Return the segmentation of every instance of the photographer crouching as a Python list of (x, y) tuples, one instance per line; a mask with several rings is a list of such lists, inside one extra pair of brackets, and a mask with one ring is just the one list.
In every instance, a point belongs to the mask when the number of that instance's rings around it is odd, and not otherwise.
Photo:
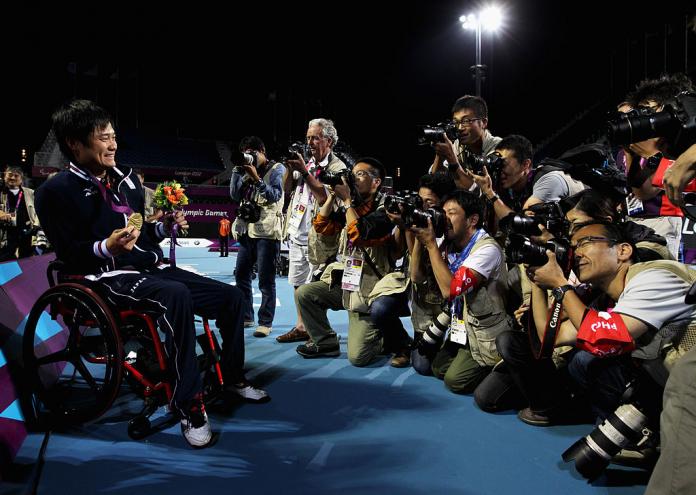
[(273, 162), (268, 159), (263, 141), (254, 135), (241, 140), (238, 153), (233, 153), (232, 160), (234, 167), (230, 183), (230, 197), (239, 204), (236, 218), (232, 227), (232, 235), (239, 243), (235, 273), (236, 285), (244, 294), (247, 304), (245, 318), (245, 326), (252, 326), (254, 321), (251, 283), (253, 266), (258, 262), (259, 289), (262, 295), (261, 305), (258, 312), (258, 325), (254, 333), (255, 337), (264, 337), (270, 334), (275, 313), (276, 297), (275, 275), (276, 271), (275, 264), (279, 251), (283, 225), (282, 209), (283, 205), (283, 176), (286, 170), (280, 162)]

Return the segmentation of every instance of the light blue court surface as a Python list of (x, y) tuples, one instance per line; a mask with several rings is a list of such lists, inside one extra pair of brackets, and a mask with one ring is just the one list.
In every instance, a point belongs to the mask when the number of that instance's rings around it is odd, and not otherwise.
[[(48, 445), (39, 494), (268, 494), (536, 494), (643, 494), (649, 475), (643, 471), (612, 466), (604, 476), (590, 486), (559, 456), (573, 441), (590, 431), (591, 425), (536, 428), (521, 423), (513, 413), (494, 415), (481, 412), (470, 397), (451, 394), (438, 379), (418, 375), (411, 369), (391, 369), (386, 356), (369, 368), (354, 368), (346, 359), (347, 315), (330, 311), (331, 320), (341, 337), (343, 354), (337, 359), (304, 360), (295, 353), (296, 344), (278, 344), (274, 338), (291, 328), (295, 315), (291, 289), (284, 277), (277, 279), (278, 306), (272, 334), (264, 339), (253, 338), (253, 328), (246, 329), (247, 376), (270, 393), (272, 402), (260, 405), (243, 404), (226, 411), (208, 409), (214, 428), (222, 434), (215, 447), (199, 451), (190, 449), (181, 436), (178, 425), (139, 442), (128, 439), (123, 410), (136, 411), (140, 403), (129, 393), (120, 398), (109, 416), (68, 434), (53, 434)], [(236, 258), (221, 258), (202, 249), (188, 248), (176, 253), (180, 265), (230, 283)], [(31, 434), (20, 451), (17, 463), (33, 463), (43, 435)], [(9, 483), (0, 493), (24, 493)], [(261, 302), (255, 286), (255, 303)]]

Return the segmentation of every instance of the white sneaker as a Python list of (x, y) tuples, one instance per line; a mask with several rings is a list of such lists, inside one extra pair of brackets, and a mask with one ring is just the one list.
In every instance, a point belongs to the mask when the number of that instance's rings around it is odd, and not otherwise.
[(253, 387), (250, 383), (247, 382), (241, 387), (232, 384), (226, 387), (227, 390), (236, 394), (248, 402), (257, 403), (262, 403), (270, 401), (270, 397), (267, 392), (261, 389)]
[(258, 337), (264, 337), (268, 336), (271, 332), (272, 331), (272, 327), (262, 325), (258, 325), (256, 329), (253, 334), (253, 336)]
[(212, 432), (205, 409), (201, 405), (201, 409), (196, 411), (191, 411), (188, 417), (181, 418), (181, 427), (182, 433), (187, 442), (194, 448), (202, 448), (207, 446), (212, 440)]

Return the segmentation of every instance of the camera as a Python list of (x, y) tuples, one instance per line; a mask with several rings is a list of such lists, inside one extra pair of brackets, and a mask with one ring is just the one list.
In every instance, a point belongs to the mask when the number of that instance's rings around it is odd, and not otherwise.
[[(559, 201), (533, 205), (529, 209), (533, 214), (532, 216), (522, 215), (511, 213), (500, 221), (500, 227), (507, 235), (505, 250), (507, 260), (512, 263), (521, 263), (533, 266), (543, 266), (549, 261), (545, 251), (550, 250), (555, 253), (557, 262), (566, 274), (572, 269), (573, 257), (568, 238), (567, 240), (568, 224)], [(531, 241), (530, 236), (537, 236), (541, 234), (538, 224), (543, 225), (555, 237), (541, 246)]]
[(427, 228), (429, 218), (433, 227), (436, 237), (441, 237), (445, 235), (447, 224), (445, 215), (442, 209), (438, 208), (423, 208), (423, 204), (421, 198), (415, 193), (411, 193), (403, 196), (393, 195), (389, 195), (385, 197), (384, 205), (387, 212), (394, 214), (401, 215), (403, 221), (406, 226), (414, 226), (420, 228)]
[(431, 359), (433, 358), (441, 346), (451, 321), (451, 317), (448, 311), (442, 311), (433, 321), (416, 345), (416, 349), (418, 353)]
[(504, 159), (500, 154), (496, 152), (486, 156), (476, 155), (465, 148), (463, 155), (464, 164), (462, 164), (465, 168), (469, 168), (475, 175), (483, 175), (484, 165), (495, 183), (495, 178), (504, 165)]
[(297, 158), (296, 153), (298, 153), (302, 156), (305, 161), (309, 160), (311, 157), (308, 145), (300, 141), (296, 141), (289, 144), (287, 148), (286, 153), (282, 156), (281, 161), (285, 162), (289, 160), (296, 160)]
[(261, 216), (261, 207), (254, 202), (246, 199), (244, 199), (239, 206), (237, 210), (237, 216), (243, 220), (248, 223), (254, 223), (259, 221)]
[(417, 131), (417, 145), (431, 145), (438, 142), (443, 142), (446, 135), (452, 142), (458, 138), (458, 131), (456, 126), (451, 122), (446, 122), (442, 123), (439, 123), (433, 126), (428, 125), (418, 126)]
[(569, 274), (573, 266), (573, 260), (572, 251), (568, 241), (562, 238), (554, 238), (541, 245), (534, 243), (526, 236), (512, 232), (507, 239), (505, 249), (506, 258), (510, 263), (525, 264), (532, 266), (543, 266), (549, 261), (545, 251), (550, 250), (555, 253), (556, 260), (565, 274)]
[(648, 427), (649, 417), (637, 390), (636, 381), (628, 385), (627, 390), (623, 397), (624, 402), (608, 417), (588, 435), (578, 440), (561, 455), (565, 463), (574, 460), (577, 471), (584, 477), (590, 481), (596, 479), (608, 465), (613, 457), (629, 445), (638, 445), (644, 437), (648, 437), (653, 433)]
[(500, 228), (507, 233), (516, 233), (531, 236), (537, 236), (542, 234), (538, 226), (539, 224), (544, 225), (545, 228), (556, 237), (565, 237), (569, 228), (569, 224), (565, 217), (560, 201), (552, 201), (554, 202), (541, 203), (533, 205), (528, 209), (533, 215), (523, 215), (511, 213), (500, 221)]
[(622, 114), (617, 118), (607, 122), (607, 133), (609, 141), (615, 144), (624, 145), (635, 143), (656, 137), (664, 137), (669, 143), (669, 153), (675, 157), (679, 155), (696, 141), (696, 93), (683, 92), (665, 104), (663, 111), (653, 113), (648, 109), (635, 109), (630, 112)]
[(245, 166), (251, 166), (258, 167), (258, 153), (255, 151), (246, 152), (236, 151), (232, 151), (231, 154), (230, 159), (233, 166), (233, 171), (242, 174), (246, 173), (243, 168)]
[(326, 185), (333, 187), (343, 184), (343, 178), (345, 178), (352, 191), (354, 182), (352, 174), (350, 170), (346, 169), (333, 173), (328, 171), (324, 169), (318, 177), (319, 180)]

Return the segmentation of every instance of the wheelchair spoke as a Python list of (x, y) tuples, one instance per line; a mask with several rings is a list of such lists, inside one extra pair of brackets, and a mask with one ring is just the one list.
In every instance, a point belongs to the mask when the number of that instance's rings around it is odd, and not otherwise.
[(71, 362), (74, 366), (76, 371), (84, 378), (87, 383), (95, 392), (100, 393), (101, 391), (101, 387), (97, 383), (81, 359), (77, 359)]
[(68, 348), (63, 349), (39, 358), (36, 360), (36, 364), (39, 366), (52, 363), (68, 361), (69, 359), (69, 352)]

